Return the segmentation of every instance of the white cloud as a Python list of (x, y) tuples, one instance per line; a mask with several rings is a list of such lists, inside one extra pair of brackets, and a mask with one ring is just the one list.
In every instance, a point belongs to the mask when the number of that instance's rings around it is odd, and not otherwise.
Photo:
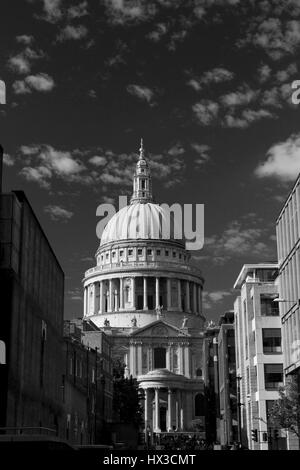
[(258, 92), (253, 90), (246, 86), (241, 86), (236, 92), (232, 92), (224, 95), (220, 98), (222, 104), (225, 106), (230, 108), (240, 106), (247, 105), (252, 102), (254, 101), (257, 96)]
[(154, 94), (153, 89), (152, 91), (149, 87), (133, 84), (131, 84), (127, 86), (127, 90), (131, 95), (135, 96), (141, 100), (144, 101), (148, 102), (149, 104), (153, 104), (152, 99), (153, 101)]
[(74, 213), (68, 210), (67, 210), (60, 206), (54, 205), (49, 205), (44, 208), (44, 211), (50, 216), (51, 220), (55, 221), (66, 222), (74, 215)]
[(34, 49), (28, 45), (33, 42), (33, 37), (24, 35), (22, 36), (17, 36), (17, 41), (19, 37), (18, 43), (19, 42), (27, 46), (19, 53), (9, 58), (7, 64), (9, 69), (16, 73), (21, 74), (28, 74), (31, 70), (33, 62), (45, 57), (45, 53), (43, 51)]
[(41, 73), (34, 75), (30, 75), (24, 78), (24, 80), (19, 80), (15, 81), (13, 85), (13, 89), (16, 94), (23, 94), (30, 93), (33, 91), (43, 92), (45, 93), (49, 92), (54, 88), (55, 84), (53, 78), (47, 74), (43, 73)]
[(71, 19), (82, 17), (88, 15), (88, 2), (85, 0), (80, 3), (69, 8), (67, 12), (68, 17)]
[(205, 126), (209, 125), (215, 121), (218, 115), (219, 111), (219, 104), (210, 100), (202, 100), (201, 102), (195, 103), (192, 107), (193, 110), (196, 116), (199, 123)]
[(186, 83), (199, 92), (203, 87), (203, 85), (208, 85), (222, 83), (230, 81), (234, 78), (234, 73), (222, 67), (217, 67), (203, 73), (202, 77), (193, 77)]
[(52, 23), (55, 23), (61, 19), (63, 15), (62, 12), (62, 0), (42, 0), (43, 4), (44, 14), (41, 18), (45, 20)]
[(176, 156), (181, 155), (184, 153), (185, 153), (185, 149), (183, 147), (180, 143), (177, 143), (171, 147), (168, 151), (168, 154), (172, 156)]
[(93, 157), (89, 159), (89, 162), (96, 166), (103, 166), (107, 163), (107, 159), (105, 157), (101, 156), (93, 156)]
[(232, 296), (233, 295), (231, 291), (221, 290), (215, 290), (217, 291), (207, 292), (203, 291), (203, 305), (206, 309), (210, 309), (214, 307), (216, 303), (217, 304), (218, 304), (223, 301), (228, 297)]
[(20, 54), (9, 58), (11, 59), (8, 60), (8, 65), (11, 70), (20, 74), (25, 74), (30, 72), (31, 68), (31, 66), (29, 60), (22, 54)]
[(300, 171), (300, 134), (293, 134), (286, 141), (275, 144), (268, 150), (266, 160), (258, 165), (258, 166), (255, 170), (255, 175), (261, 178), (266, 177), (273, 177), (285, 182), (294, 181)]
[(33, 43), (34, 39), (32, 35), (27, 35), (23, 34), (25, 35), (20, 35), (16, 37), (16, 40), (17, 42), (25, 45), (29, 45)]
[(15, 163), (15, 158), (10, 155), (6, 153), (4, 153), (3, 156), (3, 163), (7, 166), (13, 166)]
[(136, 23), (143, 22), (151, 18), (155, 15), (156, 11), (156, 7), (154, 2), (149, 2), (149, 0), (105, 0), (105, 3), (109, 19), (112, 24), (117, 24)]
[(79, 40), (83, 38), (87, 35), (88, 31), (86, 27), (82, 25), (72, 26), (74, 25), (66, 25), (61, 31), (57, 38), (58, 40), (62, 42), (66, 40)]
[(208, 153), (209, 152), (211, 148), (208, 145), (204, 144), (192, 143), (191, 146), (193, 149), (198, 155), (199, 156), (195, 159), (195, 163), (198, 165), (202, 165), (208, 161), (209, 159), (210, 161), (210, 157)]

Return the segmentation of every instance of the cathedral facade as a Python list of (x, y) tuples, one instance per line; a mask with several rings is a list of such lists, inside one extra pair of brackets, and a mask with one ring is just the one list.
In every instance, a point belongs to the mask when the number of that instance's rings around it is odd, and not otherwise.
[(113, 344), (113, 357), (125, 364), (125, 375), (135, 377), (144, 392), (144, 429), (156, 433), (165, 433), (195, 430), (204, 430), (204, 386), (202, 374), (203, 366), (202, 349), (205, 319), (202, 312), (202, 301), (203, 279), (200, 270), (192, 263), (190, 253), (186, 250), (184, 242), (165, 232), (162, 228), (163, 221), (171, 214), (153, 201), (151, 175), (142, 142), (133, 180), (133, 194), (129, 205), (123, 208), (110, 219), (102, 234), (100, 245), (96, 253), (96, 266), (86, 271), (84, 279), (84, 320), (91, 322), (100, 330), (111, 336)]

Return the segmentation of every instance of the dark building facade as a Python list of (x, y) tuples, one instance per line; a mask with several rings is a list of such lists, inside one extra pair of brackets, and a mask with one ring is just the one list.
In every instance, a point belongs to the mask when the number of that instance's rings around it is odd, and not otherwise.
[(213, 322), (210, 322), (205, 331), (203, 346), (203, 374), (205, 389), (205, 401), (206, 405), (205, 407), (206, 438), (209, 444), (220, 442), (219, 429), (220, 414), (219, 399), (219, 391), (218, 348), (218, 336), (220, 327)]
[(83, 331), (81, 325), (72, 320), (64, 322), (64, 359), (65, 369), (63, 377), (63, 401), (65, 413), (65, 439), (75, 445), (97, 444), (110, 442), (110, 426), (112, 419), (112, 392), (113, 388), (112, 379), (111, 345), (108, 337), (102, 332), (98, 333), (97, 338), (93, 335), (93, 331)]
[(220, 427), (220, 442), (222, 446), (231, 445), (238, 440), (238, 427), (237, 404), (236, 362), (235, 359), (235, 344), (234, 319), (234, 311), (230, 312), (227, 312), (223, 315), (220, 318), (219, 324), (220, 328), (218, 336), (218, 372), (220, 408), (220, 419), (219, 423)]
[(27, 426), (49, 428), (59, 436), (61, 432), (63, 415), (61, 395), (62, 361), (62, 353), (64, 274), (48, 241), (23, 191), (17, 191), (0, 195), (0, 240), (1, 244), (0, 259), (1, 314), (1, 328), (0, 337), (2, 353), (0, 368), (0, 427), (22, 427)]

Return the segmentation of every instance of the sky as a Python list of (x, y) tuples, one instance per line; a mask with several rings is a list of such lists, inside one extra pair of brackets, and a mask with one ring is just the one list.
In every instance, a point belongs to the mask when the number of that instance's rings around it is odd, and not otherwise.
[(119, 194), (131, 195), (132, 177), (142, 136), (153, 178), (153, 192), (157, 202), (205, 204), (204, 249), (192, 253), (205, 278), (204, 313), (208, 320), (215, 319), (232, 307), (236, 295), (233, 286), (243, 264), (277, 260), (275, 221), (300, 169), (300, 105), (292, 103), (292, 82), (300, 79), (299, 61), (300, 39), (300, 0), (134, 0), (77, 0), (2, 0), (0, 8), (0, 79), (6, 83), (6, 104), (0, 104), (0, 142), (4, 148), (4, 190), (24, 189), (65, 272), (65, 317), (82, 317), (82, 279), (85, 271), (95, 265), (94, 256), (99, 243), (96, 233), (96, 207), (103, 202), (117, 203)]

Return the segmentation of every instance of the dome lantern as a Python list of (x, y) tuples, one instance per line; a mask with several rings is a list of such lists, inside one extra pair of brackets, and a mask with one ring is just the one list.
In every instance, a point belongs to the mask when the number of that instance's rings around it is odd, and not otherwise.
[(153, 201), (152, 192), (152, 185), (151, 174), (150, 169), (147, 162), (145, 158), (145, 153), (143, 143), (143, 139), (141, 139), (141, 145), (139, 151), (139, 158), (137, 163), (133, 181), (133, 192), (130, 203), (132, 204), (137, 202), (142, 203), (147, 203)]

